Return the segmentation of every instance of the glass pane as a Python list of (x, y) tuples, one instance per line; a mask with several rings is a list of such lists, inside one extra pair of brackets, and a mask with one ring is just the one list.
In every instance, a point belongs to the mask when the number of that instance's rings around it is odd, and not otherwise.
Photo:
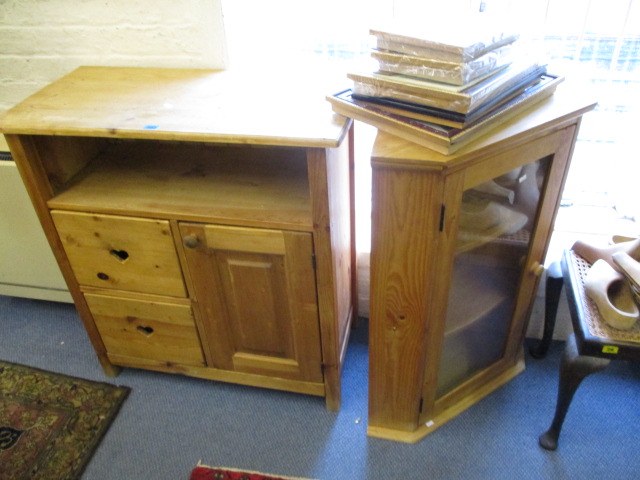
[(437, 396), (445, 394), (481, 370), (501, 359), (509, 331), (518, 287), (528, 250), (539, 203), (540, 195), (549, 167), (549, 159), (545, 158), (518, 168), (504, 175), (465, 191), (463, 196), (452, 281), (448, 302), (444, 342), (438, 379)]

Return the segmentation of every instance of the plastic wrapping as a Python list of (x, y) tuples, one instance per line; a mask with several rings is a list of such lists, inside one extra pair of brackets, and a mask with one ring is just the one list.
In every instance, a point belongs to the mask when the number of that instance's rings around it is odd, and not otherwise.
[(510, 24), (502, 19), (482, 16), (457, 17), (453, 22), (440, 22), (439, 24), (426, 26), (422, 21), (415, 24), (397, 24), (384, 28), (370, 30), (371, 35), (376, 36), (378, 49), (388, 50), (430, 59), (454, 63), (466, 63), (482, 56), (491, 51), (514, 42), (519, 38), (519, 34), (511, 30)]
[(469, 113), (479, 106), (501, 96), (520, 89), (529, 84), (546, 71), (545, 67), (539, 66), (537, 62), (532, 60), (514, 63), (500, 72), (477, 78), (470, 84), (458, 86), (409, 77), (401, 74), (385, 73), (351, 73), (347, 75), (354, 83), (353, 93), (369, 96), (393, 98), (417, 104), (465, 114)]
[(384, 72), (397, 73), (455, 85), (465, 85), (479, 77), (495, 71), (496, 69), (506, 67), (514, 57), (512, 44), (496, 49), (468, 62), (460, 63), (447, 62), (383, 50), (373, 50), (371, 56), (378, 61), (379, 70)]
[(463, 99), (448, 101), (433, 96), (425, 97), (400, 90), (391, 86), (387, 86), (379, 83), (354, 80), (353, 92), (357, 94), (373, 97), (379, 97), (392, 98), (416, 104), (442, 109), (447, 109), (453, 111), (464, 113), (466, 103)]
[(378, 49), (373, 49), (370, 56), (378, 62), (378, 71), (347, 73), (348, 78), (353, 81), (353, 87), (328, 98), (335, 112), (369, 123), (393, 134), (446, 155), (451, 154), (518, 113), (551, 95), (563, 78), (547, 74), (545, 64), (532, 44), (513, 31), (515, 26), (506, 20), (490, 22), (488, 16), (475, 16), (469, 27), (458, 17), (439, 22), (416, 17), (418, 27), (398, 26), (392, 29), (369, 30), (377, 39)]

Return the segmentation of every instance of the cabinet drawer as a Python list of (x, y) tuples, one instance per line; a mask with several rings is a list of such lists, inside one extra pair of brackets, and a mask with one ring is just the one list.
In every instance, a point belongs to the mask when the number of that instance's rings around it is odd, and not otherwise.
[(52, 216), (69, 261), (79, 284), (89, 286), (178, 297), (187, 297), (180, 266), (168, 221), (160, 220), (60, 211), (53, 211)]
[(156, 361), (163, 364), (172, 363), (186, 365), (204, 366), (205, 362), (190, 305), (167, 302), (142, 300), (87, 293), (85, 297), (108, 353), (112, 360), (118, 362), (120, 356)]

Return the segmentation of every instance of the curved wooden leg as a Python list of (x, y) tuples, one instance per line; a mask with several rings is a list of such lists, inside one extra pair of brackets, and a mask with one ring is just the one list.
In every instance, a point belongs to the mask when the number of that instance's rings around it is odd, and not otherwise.
[(530, 353), (534, 358), (539, 359), (545, 357), (551, 343), (555, 326), (557, 312), (564, 281), (561, 267), (559, 262), (554, 262), (547, 270), (545, 290), (545, 321), (542, 340), (535, 346), (530, 348)]
[(597, 357), (582, 356), (578, 352), (574, 333), (567, 340), (560, 368), (558, 396), (555, 414), (552, 424), (546, 433), (539, 437), (539, 442), (540, 446), (548, 450), (556, 450), (561, 428), (575, 392), (583, 379), (589, 375), (602, 370), (608, 366), (611, 360)]

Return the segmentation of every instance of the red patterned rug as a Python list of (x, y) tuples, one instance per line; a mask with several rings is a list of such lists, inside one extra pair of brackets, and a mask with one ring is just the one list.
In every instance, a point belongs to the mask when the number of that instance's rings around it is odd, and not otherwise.
[(80, 476), (129, 392), (129, 388), (71, 377), (11, 363), (0, 361), (0, 479), (74, 479)]
[(203, 465), (198, 465), (192, 472), (190, 480), (312, 480), (299, 477), (280, 476), (250, 471), (233, 469), (221, 467), (211, 467)]

